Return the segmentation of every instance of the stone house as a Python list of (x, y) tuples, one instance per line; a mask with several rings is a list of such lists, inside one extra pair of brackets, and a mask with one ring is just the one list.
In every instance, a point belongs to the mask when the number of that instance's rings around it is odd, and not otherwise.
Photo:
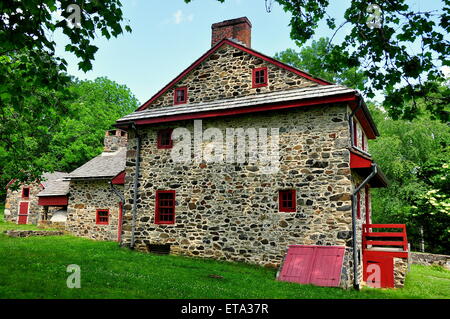
[[(17, 189), (10, 187), (15, 181), (15, 178), (7, 184), (7, 192), (4, 215), (6, 221), (22, 224), (37, 224), (43, 220), (50, 220), (54, 211), (58, 209), (63, 209), (67, 204), (67, 190), (68, 182), (62, 180), (67, 173), (61, 172), (55, 172), (53, 173), (44, 173), (41, 178), (37, 181), (29, 183), (21, 183)], [(48, 206), (46, 200), (51, 198), (57, 191), (60, 201), (55, 205)]]
[[(278, 268), (289, 260), (289, 250), (299, 247), (319, 255), (328, 248), (333, 248), (338, 261), (320, 262), (336, 266), (332, 269), (334, 284), (343, 287), (358, 286), (362, 283), (363, 262), (361, 240), (363, 224), (371, 224), (370, 189), (387, 185), (386, 179), (371, 158), (367, 141), (376, 138), (379, 134), (361, 95), (353, 89), (333, 84), (273, 59), (251, 48), (251, 24), (246, 17), (217, 23), (212, 26), (212, 48), (158, 92), (133, 113), (118, 120), (115, 126), (128, 132), (129, 138), (125, 173), (122, 245), (142, 251), (161, 252), (252, 263)], [(240, 128), (245, 141), (276, 142), (279, 152), (272, 162), (261, 162), (252, 157), (250, 144), (220, 146), (223, 140), (235, 142)], [(278, 133), (270, 136), (252, 136), (267, 131)], [(182, 161), (177, 161), (177, 151), (185, 155)], [(266, 169), (277, 161), (275, 171)], [(240, 150), (244, 160), (237, 159)]]
[(67, 212), (66, 230), (77, 236), (100, 240), (106, 240), (119, 241), (121, 234), (121, 225), (123, 198), (123, 191), (126, 149), (127, 141), (127, 133), (119, 129), (107, 131), (104, 140), (104, 152), (70, 173), (66, 179), (70, 181), (69, 190), (69, 201)]

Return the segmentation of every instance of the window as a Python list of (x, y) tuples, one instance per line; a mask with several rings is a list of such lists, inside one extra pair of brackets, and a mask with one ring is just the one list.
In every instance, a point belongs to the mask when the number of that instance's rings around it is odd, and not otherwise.
[(252, 78), (253, 78), (252, 83), (253, 81), (253, 88), (267, 86), (268, 83), (267, 68), (265, 67), (261, 68), (259, 68), (253, 69)]
[(187, 103), (187, 87), (179, 87), (181, 88), (176, 88), (174, 91), (174, 105)]
[(24, 187), (22, 190), (22, 198), (29, 198), (30, 194), (30, 188), (28, 187)]
[(157, 148), (160, 149), (168, 149), (173, 147), (172, 134), (173, 129), (165, 129), (163, 130), (159, 130), (157, 136)]
[(356, 202), (357, 206), (357, 218), (360, 219), (361, 217), (361, 212), (360, 197), (360, 192), (358, 192), (356, 198), (357, 204)]
[(97, 210), (96, 217), (96, 224), (100, 224), (107, 225), (109, 222), (109, 210)]
[(175, 224), (175, 191), (156, 191), (155, 216), (155, 224)]
[(361, 138), (361, 149), (364, 150), (365, 150), (365, 139), (364, 134), (360, 134), (362, 135)]
[(357, 124), (356, 120), (353, 120), (353, 144), (356, 148), (358, 144), (358, 131)]
[(282, 212), (295, 212), (296, 210), (296, 191), (294, 190), (283, 190), (279, 191), (279, 211)]

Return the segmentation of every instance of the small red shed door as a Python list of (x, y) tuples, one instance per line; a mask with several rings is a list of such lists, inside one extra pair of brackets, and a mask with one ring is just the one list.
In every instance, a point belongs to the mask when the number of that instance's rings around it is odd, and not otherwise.
[(296, 282), (302, 284), (312, 284), (320, 286), (326, 286), (335, 287), (339, 286), (343, 259), (345, 247), (331, 246), (312, 246), (294, 245), (289, 247), (287, 255), (280, 273), (279, 280), (292, 282)]
[(19, 208), (18, 224), (27, 224), (28, 213), (29, 203), (27, 202), (21, 202)]
[(367, 258), (364, 262), (364, 268), (363, 279), (367, 284), (368, 286), (376, 288), (394, 288), (394, 272), (393, 257), (389, 256), (372, 256)]

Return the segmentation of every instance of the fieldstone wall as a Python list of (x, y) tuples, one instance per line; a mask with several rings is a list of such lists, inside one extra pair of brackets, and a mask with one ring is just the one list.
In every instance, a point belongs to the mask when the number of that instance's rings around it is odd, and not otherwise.
[[(18, 190), (13, 190), (10, 188), (7, 189), (7, 193), (5, 205), (4, 216), (5, 220), (10, 222), (17, 223), (20, 204), (22, 202), (29, 202), (29, 209), (27, 221), (27, 224), (37, 224), (40, 218), (40, 215), (43, 210), (42, 206), (38, 206), (38, 199), (37, 195), (43, 188), (40, 183), (34, 182), (36, 183), (25, 184), (21, 184)], [(29, 198), (22, 198), (22, 190), (25, 186), (30, 188), (30, 193)]]
[[(225, 44), (187, 75), (172, 88), (153, 102), (149, 107), (156, 108), (171, 106), (173, 105), (175, 88), (187, 86), (188, 90), (188, 103), (197, 103), (237, 97), (256, 94), (260, 92), (267, 92), (284, 90), (319, 85), (315, 82), (307, 79), (296, 74), (276, 66), (233, 47), (227, 44)], [(257, 88), (252, 88), (252, 68), (268, 67), (268, 86)]]
[(126, 147), (127, 143), (127, 132), (119, 129), (115, 129), (117, 130), (112, 130), (108, 131), (105, 133), (104, 142), (104, 152), (113, 152), (118, 150), (123, 147)]
[[(119, 198), (112, 190), (108, 180), (74, 181), (73, 179), (70, 183), (68, 212), (67, 213), (66, 229), (73, 234), (77, 236), (99, 240), (106, 240), (117, 241), (118, 237), (119, 207)], [(109, 209), (109, 225), (96, 224), (96, 217), (97, 209)], [(123, 192), (123, 185), (114, 185), (119, 191)]]
[[(148, 251), (148, 245), (170, 245), (171, 253), (253, 263), (277, 268), (283, 260), (287, 246), (292, 244), (315, 245), (336, 245), (347, 246), (340, 286), (349, 287), (352, 283), (351, 194), (354, 182), (349, 168), (349, 130), (347, 122), (348, 110), (346, 105), (329, 105), (318, 107), (307, 107), (295, 110), (255, 114), (251, 117), (239, 117), (203, 120), (203, 130), (212, 127), (221, 129), (225, 133), (225, 128), (280, 128), (280, 170), (275, 174), (261, 174), (257, 165), (246, 163), (191, 163), (185, 164), (173, 163), (170, 156), (171, 149), (156, 149), (157, 130), (168, 126), (145, 127), (139, 133), (142, 137), (140, 177), (135, 238), (135, 249)], [(130, 135), (127, 157), (124, 216), (122, 245), (130, 245), (133, 199), (133, 184), (136, 146), (134, 136)], [(176, 190), (176, 223), (172, 225), (158, 225), (154, 223), (156, 190)], [(292, 213), (278, 212), (278, 190), (295, 189), (297, 193), (297, 211)], [(171, 127), (186, 127), (192, 132), (193, 122), (178, 122)]]
[(441, 266), (449, 270), (450, 270), (450, 256), (448, 255), (433, 254), (427, 253), (414, 252), (410, 252), (411, 263), (420, 265), (429, 266), (436, 265)]
[(58, 231), (38, 230), (8, 230), (10, 231), (5, 231), (6, 235), (10, 237), (22, 237), (41, 236), (57, 236), (64, 235), (64, 231)]
[(408, 272), (408, 260), (405, 258), (394, 258), (394, 287), (397, 288), (403, 288), (407, 272)]

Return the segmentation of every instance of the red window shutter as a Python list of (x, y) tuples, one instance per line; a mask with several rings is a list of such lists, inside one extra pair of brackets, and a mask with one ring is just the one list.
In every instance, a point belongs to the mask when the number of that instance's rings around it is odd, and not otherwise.
[(282, 212), (296, 212), (296, 190), (280, 190), (279, 193), (279, 211)]
[(159, 130), (157, 133), (157, 148), (160, 149), (169, 149), (173, 147), (173, 143), (172, 136), (173, 129), (170, 128), (170, 129)]
[(175, 191), (171, 190), (165, 191), (160, 190), (156, 192), (155, 213), (155, 224), (175, 224)]

